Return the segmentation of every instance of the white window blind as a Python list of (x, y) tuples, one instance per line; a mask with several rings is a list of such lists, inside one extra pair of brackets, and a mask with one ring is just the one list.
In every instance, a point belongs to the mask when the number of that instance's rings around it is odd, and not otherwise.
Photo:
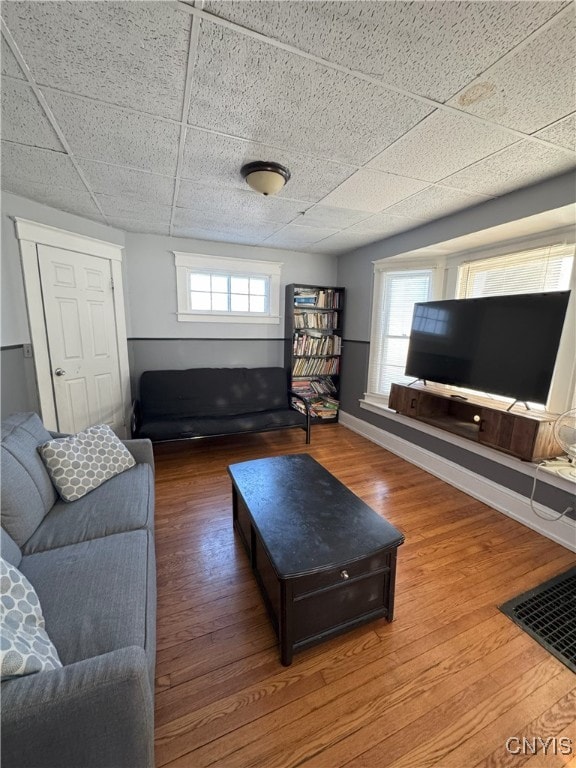
[(464, 263), (459, 267), (457, 294), (458, 299), (510, 294), (531, 293), (569, 289), (574, 253), (574, 245), (557, 244), (501, 256)]
[[(488, 296), (566, 290), (570, 288), (575, 249), (573, 244), (555, 244), (500, 256), (488, 258), (462, 264), (458, 269), (457, 298), (474, 298)], [(555, 369), (563, 374), (554, 378), (547, 407), (552, 411), (560, 411), (566, 408), (567, 395), (565, 391), (560, 392), (558, 381), (564, 378), (569, 382), (573, 376), (570, 363), (560, 354)], [(532, 404), (533, 409), (542, 409), (540, 404)]]
[(416, 302), (427, 301), (431, 298), (433, 269), (377, 273), (374, 302), (375, 308), (373, 322), (368, 383), (368, 393), (387, 398), (392, 383), (406, 383), (410, 380), (404, 373), (414, 306)]

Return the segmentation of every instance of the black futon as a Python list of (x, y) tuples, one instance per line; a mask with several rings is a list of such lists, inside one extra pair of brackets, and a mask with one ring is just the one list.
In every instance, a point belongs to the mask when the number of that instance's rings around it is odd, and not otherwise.
[[(297, 427), (306, 430), (306, 443), (310, 443), (310, 414), (307, 403), (298, 395), (289, 391), (287, 372), (279, 367), (260, 368), (206, 368), (146, 371), (141, 375), (139, 399), (135, 403), (133, 418), (133, 436), (156, 441), (180, 440), (202, 437), (266, 431)], [(292, 405), (292, 397), (304, 402), (306, 414), (296, 410)]]

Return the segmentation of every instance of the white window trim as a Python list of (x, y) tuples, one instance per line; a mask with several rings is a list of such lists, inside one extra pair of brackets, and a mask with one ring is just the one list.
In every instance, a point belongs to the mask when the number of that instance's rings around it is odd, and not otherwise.
[[(408, 258), (404, 260), (397, 260), (383, 259), (373, 262), (374, 268), (371, 326), (370, 349), (375, 349), (377, 345), (376, 335), (378, 331), (377, 314), (379, 310), (379, 304), (378, 299), (381, 293), (383, 277), (387, 274), (415, 271), (425, 271), (430, 270), (432, 274), (431, 300), (442, 298), (444, 279), (444, 259), (435, 260), (412, 258)], [(366, 391), (360, 403), (367, 403), (380, 409), (387, 411), (389, 396), (380, 394), (374, 392)], [(367, 383), (371, 380), (372, 367), (376, 363), (370, 356)]]
[[(370, 345), (373, 350), (375, 345), (377, 298), (380, 287), (380, 275), (384, 272), (396, 272), (423, 269), (435, 269), (435, 277), (431, 300), (454, 298), (456, 294), (458, 267), (463, 263), (511, 253), (517, 250), (526, 250), (563, 241), (568, 245), (572, 243), (573, 232), (565, 229), (511, 241), (499, 243), (433, 259), (417, 256), (414, 251), (404, 258), (400, 255), (374, 262), (374, 279)], [(576, 359), (574, 353), (576, 349), (576, 277), (576, 255), (569, 287), (571, 293), (565, 324), (558, 351), (558, 355), (546, 409), (552, 413), (561, 413), (576, 406)], [(375, 409), (383, 413), (390, 413), (387, 396), (366, 392), (360, 402), (361, 407)], [(500, 398), (494, 395), (494, 401), (509, 402), (510, 398)], [(374, 363), (370, 358), (369, 367)]]
[[(283, 263), (258, 260), (210, 256), (203, 254), (187, 253), (173, 251), (175, 258), (177, 289), (177, 319), (181, 322), (273, 324), (280, 324), (280, 283)], [(270, 281), (269, 310), (267, 314), (258, 314), (243, 312), (201, 313), (191, 311), (189, 301), (188, 276), (191, 269), (217, 271), (226, 274), (245, 276), (266, 276)]]

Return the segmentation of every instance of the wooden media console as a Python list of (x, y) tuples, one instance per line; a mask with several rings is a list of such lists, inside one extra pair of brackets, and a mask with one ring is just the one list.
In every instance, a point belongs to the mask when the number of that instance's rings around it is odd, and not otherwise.
[(553, 414), (526, 410), (522, 412), (506, 411), (506, 406), (496, 404), (491, 400), (473, 396), (466, 398), (450, 394), (435, 387), (418, 383), (410, 386), (392, 384), (388, 406), (400, 414), (509, 454), (525, 461), (536, 461), (561, 455), (562, 450), (554, 438), (553, 427), (557, 417)]

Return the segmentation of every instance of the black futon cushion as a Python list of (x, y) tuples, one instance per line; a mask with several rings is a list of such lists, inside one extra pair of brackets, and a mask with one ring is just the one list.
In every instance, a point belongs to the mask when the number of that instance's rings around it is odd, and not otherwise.
[(142, 374), (140, 382), (140, 399), (141, 421), (138, 436), (159, 440), (181, 439), (194, 437), (270, 430), (293, 426), (306, 426), (306, 416), (292, 408), (288, 391), (286, 370), (278, 367), (262, 368), (204, 368), (181, 370), (147, 371)]
[(140, 395), (142, 414), (145, 420), (154, 416), (169, 417), (189, 417), (226, 416), (285, 408), (289, 408), (286, 372), (283, 368), (204, 368), (181, 370), (147, 371), (142, 374), (140, 382)]
[(195, 437), (234, 434), (246, 432), (255, 432), (279, 429), (292, 426), (306, 427), (306, 419), (303, 414), (295, 410), (280, 410), (246, 414), (230, 417), (200, 418), (196, 419), (180, 418), (165, 420), (156, 420), (145, 422), (138, 435), (154, 440), (186, 439)]

